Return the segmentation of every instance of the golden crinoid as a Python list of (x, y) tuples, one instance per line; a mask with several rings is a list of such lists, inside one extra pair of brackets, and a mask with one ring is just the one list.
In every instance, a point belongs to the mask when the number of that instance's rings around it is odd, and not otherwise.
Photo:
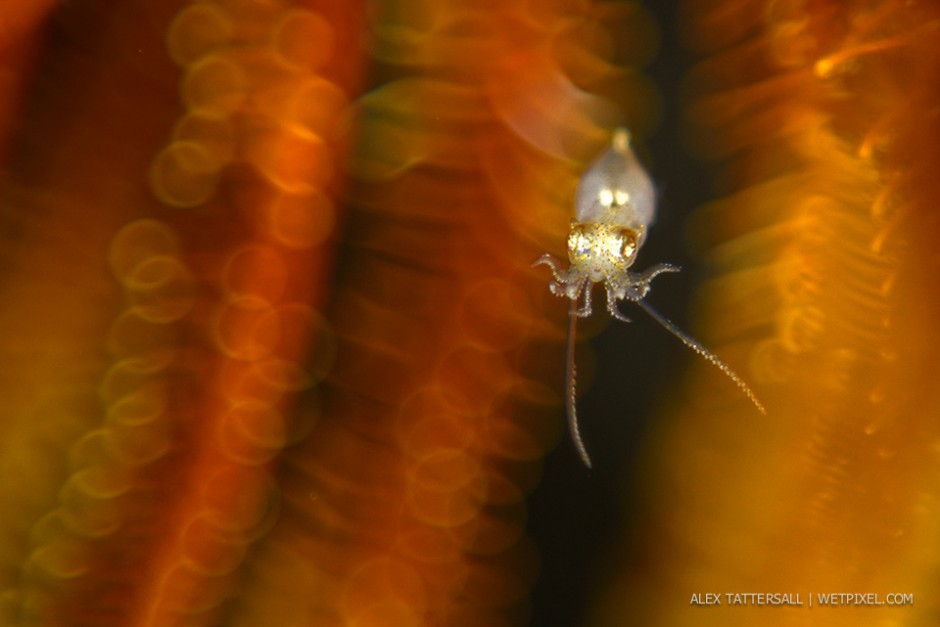
[[(940, 13), (934, 3), (757, 1), (687, 2), (685, 24), (691, 45), (701, 59), (688, 78), (691, 145), (720, 165), (720, 199), (700, 209), (689, 229), (718, 271), (701, 289), (701, 339), (738, 365), (767, 405), (767, 418), (755, 415), (746, 402), (718, 385), (708, 368), (697, 367), (651, 439), (657, 447), (645, 469), (650, 523), (640, 535), (644, 547), (610, 586), (598, 612), (598, 624), (679, 625), (915, 625), (933, 621), (938, 513), (938, 313), (937, 247), (940, 237), (936, 170), (940, 132), (937, 110), (940, 73)], [(782, 596), (799, 594), (802, 607), (782, 607)], [(703, 607), (706, 593), (718, 593), (722, 606)], [(772, 593), (777, 597), (732, 597), (728, 593)]]
[(652, 117), (644, 81), (622, 66), (643, 35), (631, 32), (636, 6), (574, 0), (548, 2), (253, 0), (67, 0), (2, 4), (2, 100), (0, 111), (0, 355), (0, 624), (59, 626), (493, 626), (526, 623), (537, 560), (533, 543), (525, 538), (525, 497), (538, 480), (542, 457), (560, 435), (563, 310), (530, 264), (541, 252), (563, 248), (574, 187), (583, 163), (609, 139), (611, 100), (628, 103), (628, 119), (641, 134)]

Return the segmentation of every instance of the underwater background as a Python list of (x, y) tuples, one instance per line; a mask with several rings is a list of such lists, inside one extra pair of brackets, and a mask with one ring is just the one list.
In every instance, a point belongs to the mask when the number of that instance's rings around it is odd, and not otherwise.
[[(0, 7), (0, 625), (106, 626), (735, 625), (928, 625), (938, 617), (938, 339), (940, 207), (940, 7), (933, 1), (721, 0), (646, 2), (571, 0), (37, 0)], [(583, 467), (564, 428), (566, 302), (549, 293), (550, 272), (530, 264), (547, 251), (562, 259), (578, 179), (618, 126), (626, 126), (658, 189), (658, 213), (635, 269), (674, 262), (683, 272), (658, 279), (647, 301), (735, 368), (768, 408), (762, 416), (736, 386), (633, 306), (621, 306), (631, 324), (611, 323), (601, 307), (578, 327), (579, 415), (595, 468)], [(727, 594), (799, 595), (804, 605), (732, 604)], [(818, 605), (820, 592), (882, 601)], [(720, 607), (696, 604), (705, 593), (720, 595)]]

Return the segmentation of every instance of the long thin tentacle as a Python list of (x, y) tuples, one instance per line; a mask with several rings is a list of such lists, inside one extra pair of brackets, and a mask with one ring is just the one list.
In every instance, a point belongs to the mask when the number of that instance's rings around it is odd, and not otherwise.
[(567, 414), (569, 429), (576, 448), (583, 462), (588, 468), (592, 468), (592, 462), (580, 434), (576, 409), (576, 372), (575, 357), (576, 329), (578, 314), (578, 308), (575, 300), (570, 300), (568, 316), (569, 320), (567, 337), (566, 360)]
[(645, 311), (672, 334), (682, 341), (685, 345), (715, 366), (733, 381), (751, 401), (762, 414), (766, 414), (766, 409), (748, 385), (726, 364), (698, 342), (686, 334), (673, 323), (640, 298), (634, 301)]

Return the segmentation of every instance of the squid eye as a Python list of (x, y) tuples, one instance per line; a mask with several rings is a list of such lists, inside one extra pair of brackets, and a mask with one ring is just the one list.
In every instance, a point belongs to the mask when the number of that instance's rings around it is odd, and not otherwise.
[(635, 230), (627, 228), (620, 228), (618, 234), (618, 253), (621, 258), (631, 261), (636, 254), (638, 249), (638, 236)]
[(594, 240), (593, 236), (594, 226), (572, 221), (567, 241), (567, 245), (569, 256), (572, 260), (579, 259), (585, 259), (591, 255), (594, 247)]
[(591, 222), (633, 227), (650, 226), (655, 216), (655, 189), (649, 176), (631, 148), (629, 131), (622, 128), (615, 130), (610, 148), (586, 170), (581, 179), (576, 194), (576, 215), (579, 222)]

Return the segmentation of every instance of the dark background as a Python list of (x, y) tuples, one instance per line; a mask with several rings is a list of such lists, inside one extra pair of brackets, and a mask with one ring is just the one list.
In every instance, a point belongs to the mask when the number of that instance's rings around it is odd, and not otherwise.
[[(528, 532), (538, 545), (541, 561), (540, 574), (533, 591), (533, 627), (584, 625), (591, 604), (614, 573), (614, 560), (629, 555), (631, 529), (644, 516), (636, 487), (639, 475), (637, 464), (651, 420), (659, 402), (678, 383), (691, 352), (638, 308), (625, 304), (621, 308), (633, 321), (630, 325), (611, 320), (597, 336), (579, 346), (580, 372), (593, 371), (592, 380), (579, 386), (578, 409), (582, 434), (595, 465), (591, 471), (583, 466), (567, 433), (547, 458), (543, 480), (529, 499)], [(710, 197), (706, 166), (685, 154), (680, 139), (680, 84), (693, 59), (680, 40), (675, 2), (647, 2), (645, 8), (656, 16), (661, 38), (659, 53), (645, 72), (658, 87), (662, 101), (662, 123), (645, 144), (651, 155), (650, 171), (659, 189), (658, 216), (634, 267), (640, 271), (661, 261), (681, 265), (682, 272), (656, 278), (647, 301), (684, 329), (689, 329), (689, 310), (695, 287), (707, 271), (690, 258), (683, 231), (689, 214)], [(604, 310), (603, 295), (598, 287), (595, 316), (610, 318)], [(561, 408), (557, 420), (565, 420)]]

